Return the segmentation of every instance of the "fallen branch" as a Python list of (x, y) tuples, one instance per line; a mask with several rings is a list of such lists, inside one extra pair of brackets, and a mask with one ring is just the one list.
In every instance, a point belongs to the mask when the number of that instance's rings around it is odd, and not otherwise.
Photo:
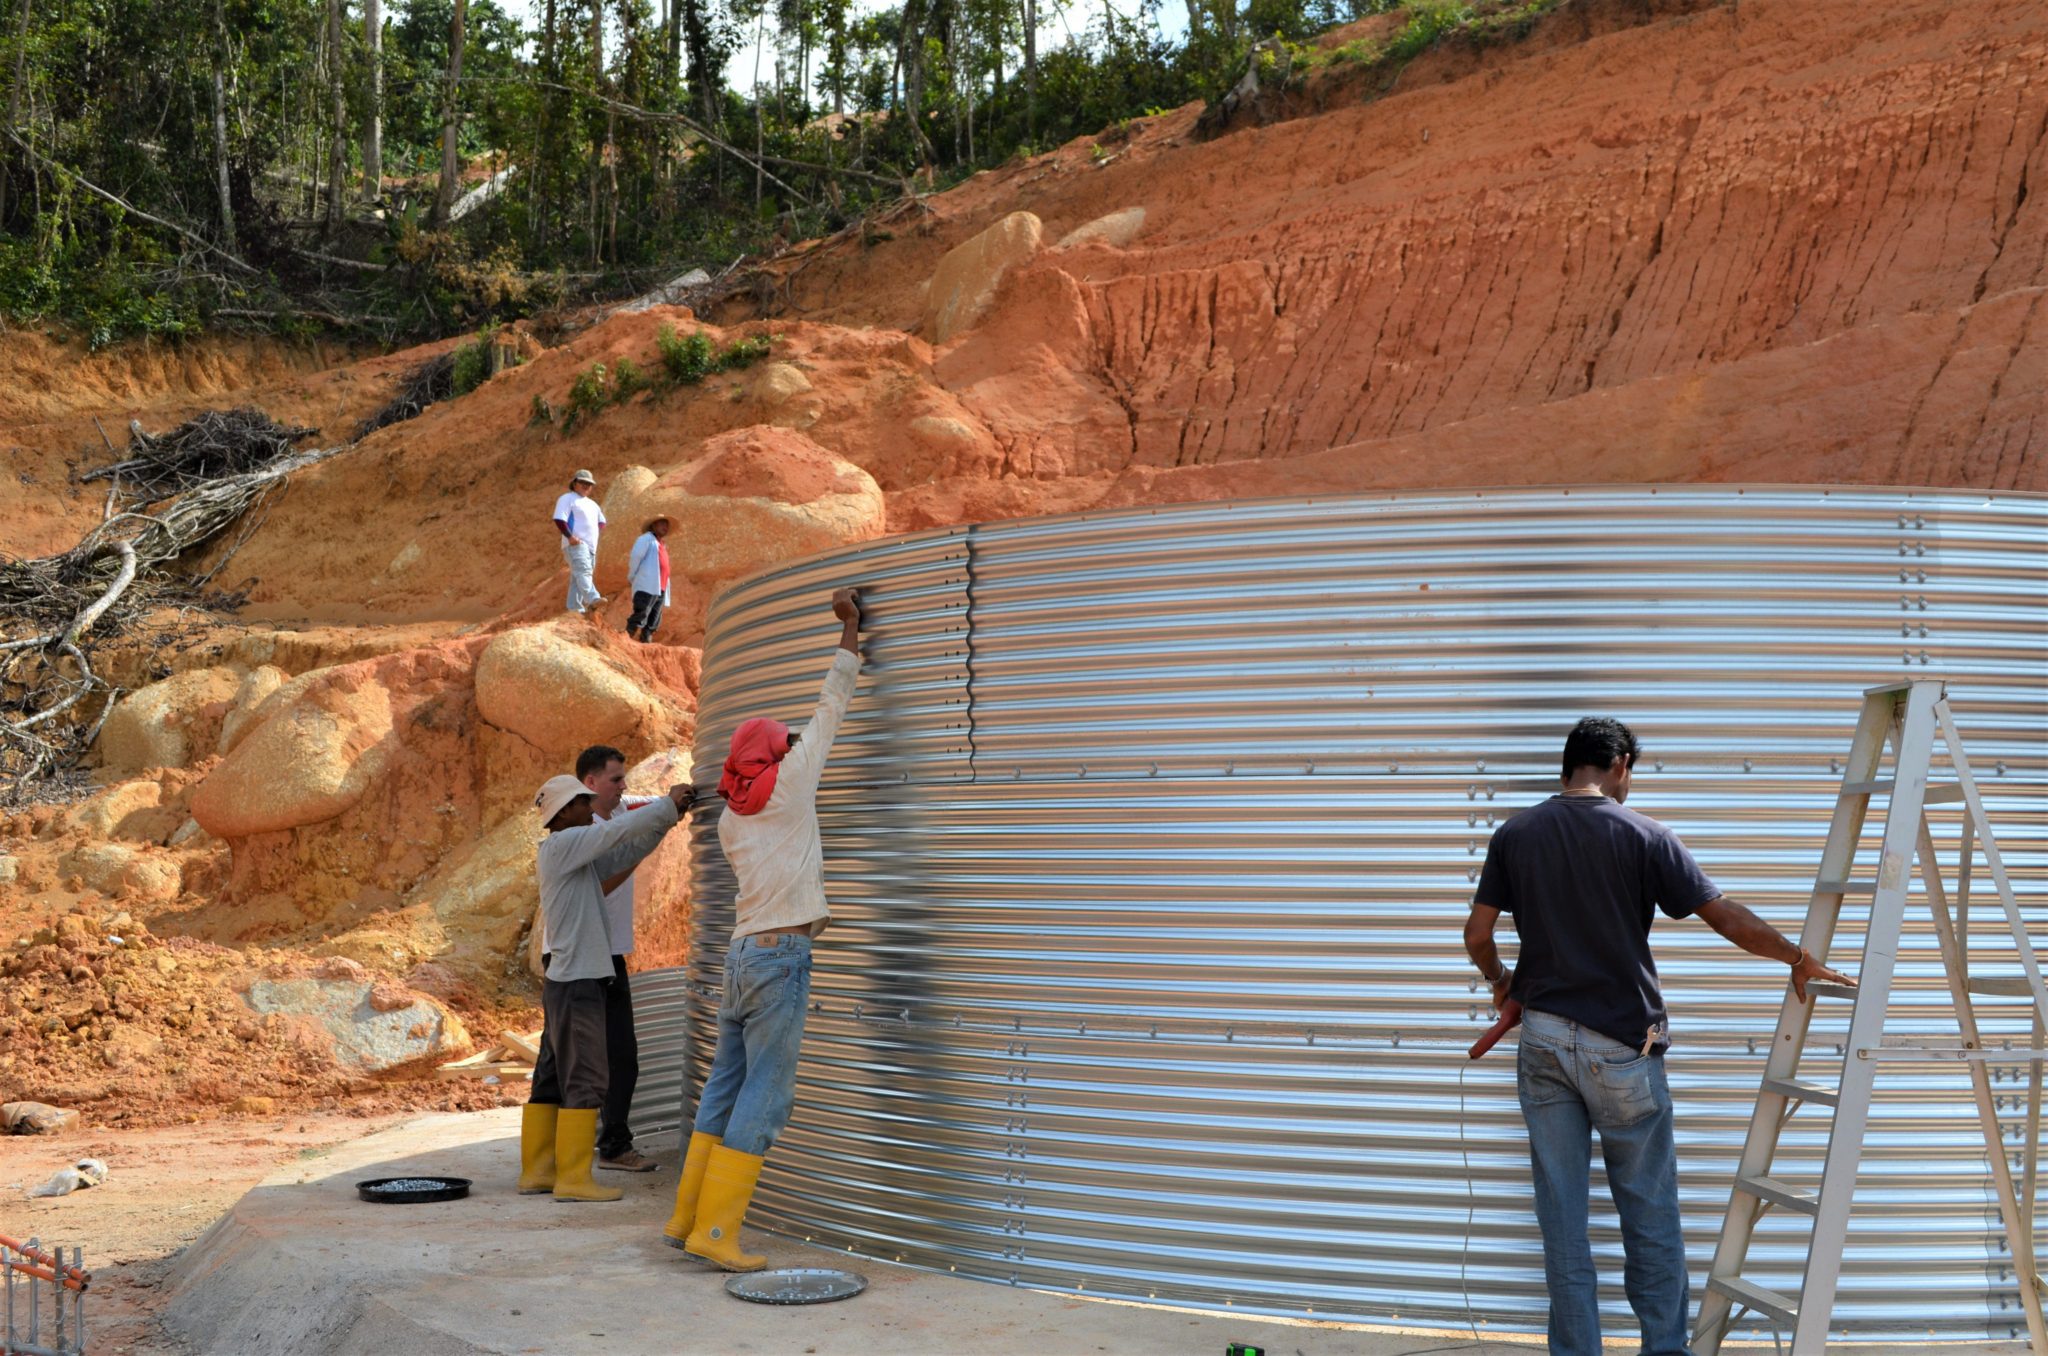
[(319, 262), (335, 265), (361, 271), (382, 273), (390, 271), (390, 265), (351, 259), (295, 246), (292, 251), (295, 255)]
[(54, 173), (80, 185), (92, 193), (121, 208), (124, 212), (169, 230), (253, 276), (262, 276), (260, 270), (187, 228), (138, 208), (112, 193), (94, 184), (68, 167), (61, 166), (40, 154), (9, 127), (5, 133), (13, 143), (29, 156)]

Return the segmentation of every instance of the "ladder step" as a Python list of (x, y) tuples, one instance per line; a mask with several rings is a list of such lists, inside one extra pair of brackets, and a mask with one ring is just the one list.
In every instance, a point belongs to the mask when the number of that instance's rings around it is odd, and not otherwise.
[(1873, 893), (1876, 887), (1875, 880), (1817, 880), (1812, 893), (1818, 896)]
[(1988, 996), (2019, 997), (2030, 997), (2034, 994), (2031, 984), (2026, 977), (2007, 977), (1973, 976), (1968, 981), (1968, 988), (1971, 993)]
[(1838, 1107), (1840, 1099), (1838, 1091), (1818, 1084), (1799, 1080), (1767, 1078), (1762, 1081), (1763, 1092), (1815, 1104)]
[(1810, 996), (1849, 1000), (1853, 1001), (1859, 991), (1853, 987), (1822, 981), (1809, 981), (1806, 987)]
[(1737, 1304), (1789, 1326), (1797, 1323), (1798, 1306), (1795, 1301), (1777, 1292), (1738, 1277), (1709, 1277), (1707, 1284), (1709, 1289), (1728, 1298)]
[(1738, 1177), (1734, 1180), (1737, 1188), (1753, 1196), (1784, 1208), (1811, 1216), (1818, 1214), (1819, 1200), (1817, 1193), (1790, 1185), (1768, 1176)]
[[(1896, 781), (1891, 779), (1842, 783), (1840, 799), (1877, 795), (1888, 796), (1895, 792)], [(1923, 802), (1928, 804), (1957, 803), (1965, 799), (1961, 786), (1955, 783), (1929, 783), (1924, 790)]]

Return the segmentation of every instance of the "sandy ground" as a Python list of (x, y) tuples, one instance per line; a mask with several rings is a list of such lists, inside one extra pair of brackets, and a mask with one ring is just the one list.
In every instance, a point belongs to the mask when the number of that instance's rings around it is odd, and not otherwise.
[[(324, 1112), (267, 1119), (230, 1120), (150, 1129), (85, 1130), (58, 1137), (0, 1137), (0, 1232), (16, 1238), (37, 1237), (47, 1246), (81, 1246), (94, 1281), (86, 1302), (87, 1328), (95, 1355), (189, 1356), (193, 1349), (170, 1336), (156, 1323), (160, 1284), (176, 1255), (246, 1193), (285, 1163), (323, 1158), (338, 1145), (382, 1130), (405, 1116)], [(28, 1199), (25, 1191), (82, 1156), (103, 1158), (111, 1171), (103, 1185), (55, 1199)]]

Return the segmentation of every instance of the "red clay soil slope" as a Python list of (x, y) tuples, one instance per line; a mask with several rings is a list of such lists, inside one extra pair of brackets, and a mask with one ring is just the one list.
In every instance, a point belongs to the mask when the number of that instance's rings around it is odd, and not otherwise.
[[(575, 467), (681, 486), (712, 438), (740, 439), (725, 502), (777, 500), (797, 464), (832, 477), (865, 470), (880, 496), (703, 563), (684, 559), (673, 634), (686, 639), (710, 587), (741, 568), (877, 531), (1106, 505), (1378, 488), (1605, 481), (1765, 481), (2047, 487), (2043, 385), (2048, 385), (2048, 191), (2048, 47), (2048, 7), (2037, 0), (1741, 0), (1568, 0), (1519, 41), (1427, 53), (1392, 81), (1327, 82), (1288, 119), (1199, 141), (1190, 107), (971, 180), (849, 238), (787, 256), (763, 321), (751, 301), (716, 317), (726, 328), (775, 334), (775, 362), (609, 411), (570, 434), (532, 419), (536, 396), (561, 409), (577, 371), (625, 357), (652, 371), (658, 328), (696, 323), (678, 308), (620, 315), (298, 478), (221, 580), (252, 589), (252, 616), (361, 622), (472, 621), (557, 609), (562, 563), (541, 516)], [(349, 406), (388, 388), (398, 355), (359, 368)], [(598, 584), (618, 588), (627, 533), (615, 532)], [(682, 488), (619, 501), (680, 511)], [(75, 498), (79, 528), (98, 503)]]

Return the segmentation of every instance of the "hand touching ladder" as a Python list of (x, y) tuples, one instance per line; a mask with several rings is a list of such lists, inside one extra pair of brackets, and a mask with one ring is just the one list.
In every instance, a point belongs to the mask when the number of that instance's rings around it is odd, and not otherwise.
[[(1699, 1356), (1715, 1356), (1737, 1310), (1756, 1312), (1790, 1328), (1792, 1356), (1816, 1356), (1826, 1344), (1877, 1065), (1886, 1061), (1963, 1062), (1969, 1071), (2033, 1351), (2048, 1352), (2048, 1330), (2043, 1318), (2044, 1285), (2033, 1246), (2033, 1207), (2039, 1140), (2043, 1030), (2048, 1027), (2048, 988), (2017, 904), (1939, 679), (1872, 687), (1865, 698), (1800, 942), (1815, 956), (1826, 959), (1846, 897), (1871, 896), (1871, 907), (1858, 988), (1811, 983), (1807, 1002), (1787, 990), (1701, 1307), (1694, 1341)], [(1884, 1026), (1916, 854), (1960, 1029), (1961, 1045), (1941, 1048), (1884, 1039)], [(1973, 838), (1980, 844), (2023, 970), (2018, 978), (1973, 979), (1968, 970), (1968, 911)], [(1743, 1277), (1755, 1223), (1771, 1207), (1814, 1217), (1800, 1292), (1792, 1298)], [(1801, 1106), (1835, 1108), (1819, 1191), (1790, 1186), (1770, 1175), (1781, 1129)], [(2017, 1192), (1985, 1063), (2003, 1060), (2030, 1063), (2033, 1073), (2023, 1193)], [(1847, 999), (1854, 1004), (1838, 1088), (1796, 1078), (1815, 1002)], [(2035, 1015), (2032, 1051), (1983, 1050), (1971, 993), (2030, 998)], [(1924, 806), (1946, 802), (1963, 804), (1954, 921)], [(1854, 879), (1852, 861), (1873, 797), (1889, 801), (1875, 877)], [(1928, 782), (1938, 733), (1956, 781), (1932, 786)], [(1894, 753), (1891, 776), (1881, 773), (1888, 741)]]

